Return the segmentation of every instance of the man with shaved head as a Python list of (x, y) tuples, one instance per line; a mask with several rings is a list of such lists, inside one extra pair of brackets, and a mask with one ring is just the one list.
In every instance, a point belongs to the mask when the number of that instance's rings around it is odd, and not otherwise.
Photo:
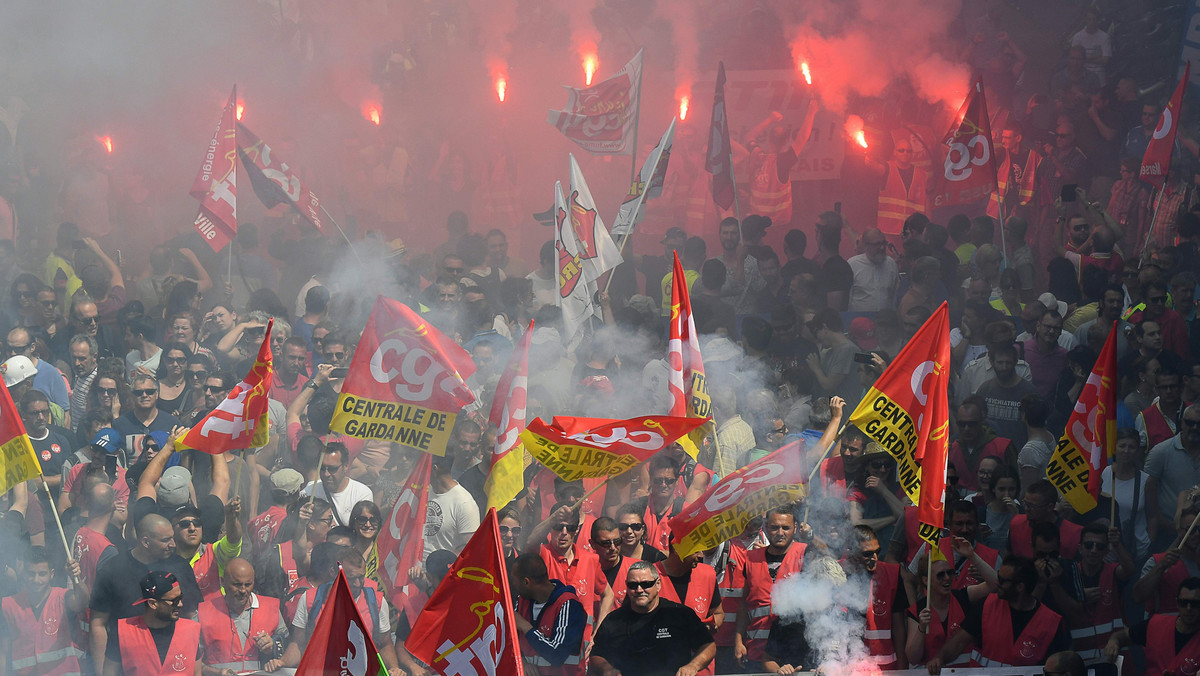
[(84, 505), (87, 510), (87, 521), (76, 533), (72, 542), (72, 558), (79, 562), (82, 577), (89, 587), (94, 586), (99, 567), (117, 555), (118, 551), (107, 534), (115, 508), (116, 492), (112, 486), (104, 483), (96, 483), (86, 489)]
[(117, 620), (141, 615), (141, 608), (135, 604), (143, 598), (139, 583), (151, 571), (171, 572), (178, 581), (182, 592), (182, 616), (193, 617), (201, 600), (201, 595), (192, 569), (188, 562), (175, 555), (175, 540), (171, 522), (159, 514), (150, 513), (136, 523), (136, 545), (129, 551), (116, 555), (102, 563), (98, 568), (90, 602), (91, 618), (91, 653), (95, 662), (95, 673), (104, 673), (104, 665), (109, 633), (115, 631)]
[(222, 581), (224, 596), (218, 595), (200, 604), (198, 611), (206, 666), (221, 670), (223, 675), (259, 670), (273, 671), (278, 668), (288, 631), (280, 611), (280, 600), (254, 593), (255, 573), (253, 566), (243, 558), (234, 558), (226, 565)]

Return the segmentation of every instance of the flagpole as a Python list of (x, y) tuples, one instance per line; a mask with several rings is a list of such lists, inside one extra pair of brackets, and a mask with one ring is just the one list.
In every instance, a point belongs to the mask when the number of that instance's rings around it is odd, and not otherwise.
[(931, 596), (933, 573), (932, 569), (933, 561), (933, 546), (926, 543), (928, 551), (927, 562), (926, 591), (926, 609), (931, 608)]
[[(54, 517), (64, 548), (68, 560), (71, 559), (71, 548), (67, 541), (64, 529), (58, 513), (53, 504), (53, 499), (43, 473), (40, 477), (44, 488), (51, 503), (51, 507), (49, 511), (53, 513)], [(74, 582), (79, 581), (71, 577)]]
[[(644, 74), (644, 60), (643, 58), (641, 71), (639, 75), (636, 95), (637, 107), (634, 117), (634, 123), (632, 139), (631, 156), (631, 174), (630, 181), (632, 185), (637, 181), (637, 166), (636, 162), (637, 150), (638, 134), (640, 123), (641, 91)], [(644, 48), (639, 48), (641, 54)]]
[(1143, 244), (1143, 248), (1139, 256), (1139, 268), (1144, 261), (1149, 244), (1165, 192), (1168, 177), (1164, 181), (1159, 197), (1155, 202), (1155, 206), (1151, 222), (1147, 230), (1147, 234)]
[(231, 242), (227, 245), (229, 250), (227, 269), (227, 276), (226, 280), (228, 284), (232, 284), (232, 273), (233, 251), (233, 241), (229, 241)]
[[(233, 497), (240, 497), (240, 489), (242, 474), (242, 472), (246, 464), (246, 458), (242, 457), (239, 464), (233, 489)], [(237, 458), (236, 453), (231, 456)]]
[(355, 257), (361, 264), (363, 261), (349, 239), (347, 234), (342, 227), (329, 213), (323, 204), (320, 207), (322, 212), (329, 221), (334, 224)]

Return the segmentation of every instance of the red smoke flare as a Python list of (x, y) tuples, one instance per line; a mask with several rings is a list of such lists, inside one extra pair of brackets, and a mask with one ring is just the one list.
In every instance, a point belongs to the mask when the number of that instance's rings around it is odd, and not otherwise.
[(584, 55), (583, 65), (585, 76), (585, 83), (588, 87), (592, 84), (593, 78), (598, 66), (598, 59), (596, 55), (592, 54)]
[(381, 108), (376, 104), (372, 103), (368, 103), (364, 106), (363, 113), (364, 117), (378, 127), (381, 123)]
[(689, 108), (690, 100), (689, 96), (685, 95), (680, 98), (679, 109), (679, 120), (682, 121), (686, 120)]
[(507, 88), (507, 80), (505, 75), (499, 75), (496, 80), (496, 91), (499, 102), (503, 103), (505, 101)]
[(111, 136), (107, 135), (95, 137), (95, 140), (103, 146), (108, 154), (112, 154), (114, 149), (113, 146), (113, 142)]
[(235, 106), (235, 115), (237, 120), (241, 121), (243, 118), (245, 107), (244, 101), (238, 100)]
[(854, 115), (847, 115), (844, 125), (844, 129), (848, 137), (852, 138), (858, 145), (865, 149), (869, 147), (864, 132), (864, 123), (861, 117)]
[(807, 85), (812, 85), (812, 78), (810, 69), (808, 61), (802, 61), (800, 64), (800, 69), (803, 75)]

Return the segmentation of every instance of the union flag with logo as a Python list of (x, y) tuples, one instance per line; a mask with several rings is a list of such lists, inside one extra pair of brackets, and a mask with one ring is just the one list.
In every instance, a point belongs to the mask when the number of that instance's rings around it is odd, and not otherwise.
[(388, 672), (382, 663), (378, 650), (372, 639), (370, 628), (365, 624), (356, 606), (343, 571), (339, 568), (333, 587), (316, 620), (309, 642), (296, 669), (297, 676), (323, 676), (329, 674), (339, 674), (343, 676), (387, 676)]
[(235, 86), (222, 113), (190, 192), (193, 197), (200, 201), (200, 210), (194, 222), (195, 230), (215, 252), (224, 248), (237, 235), (236, 198), (236, 170), (238, 158), (236, 136), (236, 90)]
[(523, 676), (523, 664), (518, 652), (518, 638), (506, 564), (502, 549), (495, 508), (489, 510), (480, 527), (466, 545), (415, 621), (405, 644), (409, 652), (439, 674), (446, 676)]
[(3, 380), (5, 365), (0, 365), (0, 495), (5, 494), (17, 484), (42, 474), (41, 466), (10, 393)]
[(176, 449), (193, 449), (212, 454), (219, 454), (232, 450), (263, 447), (267, 444), (269, 435), (268, 410), (268, 399), (272, 381), (272, 368), (271, 335), (274, 321), (270, 319), (254, 364), (248, 373), (216, 408), (197, 423), (180, 439), (176, 441)]
[(582, 88), (566, 87), (569, 96), (566, 110), (549, 110), (548, 122), (560, 130), (565, 136), (593, 154), (621, 155), (634, 153), (633, 138), (638, 119), (643, 50), (639, 50), (632, 60), (612, 76), (590, 87)]
[(1161, 114), (1160, 119), (1147, 146), (1140, 169), (1141, 180), (1160, 188), (1165, 185), (1169, 171), (1172, 156), (1176, 146), (1176, 138), (1179, 125), (1183, 97), (1190, 79), (1190, 60), (1185, 65), (1184, 73), (1168, 104)]
[(643, 462), (706, 421), (698, 418), (663, 416), (645, 416), (622, 420), (613, 420), (556, 416), (549, 424), (538, 418), (530, 422), (521, 436), (525, 449), (536, 459), (560, 477), (567, 481), (618, 475)]
[(305, 186), (289, 165), (267, 144), (242, 124), (238, 122), (238, 152), (249, 177), (252, 189), (269, 210), (282, 203), (288, 204), (318, 230), (323, 232), (321, 200)]
[[(674, 257), (672, 278), (668, 352), (669, 371), (668, 386), (672, 401), (670, 414), (677, 417), (689, 416), (703, 419), (705, 423), (680, 441), (684, 449), (693, 459), (698, 457), (699, 449), (707, 435), (715, 433), (711, 420), (711, 400), (707, 390), (707, 382), (691, 307), (690, 297), (683, 269), (676, 252)], [(719, 476), (727, 476), (735, 470), (732, 459), (726, 459), (718, 453), (712, 467)]]
[(977, 76), (972, 83), (971, 88), (956, 118), (957, 122), (945, 136), (943, 170), (932, 199), (935, 206), (951, 206), (978, 202), (991, 196), (997, 189), (997, 170), (989, 118), (981, 76)]
[(944, 496), (948, 436), (950, 353), (948, 306), (944, 302), (913, 336), (870, 388), (847, 422), (856, 426), (884, 448), (897, 462), (898, 479), (901, 487), (918, 508), (919, 535), (933, 546), (937, 545), (939, 535), (944, 526)]
[(432, 454), (422, 453), (405, 481), (401, 484), (402, 490), (385, 525), (379, 532), (376, 543), (387, 587), (393, 595), (398, 591), (408, 594), (409, 571), (420, 562), (423, 551), (423, 538), (432, 463)]
[(476, 369), (467, 352), (402, 302), (379, 295), (369, 317), (340, 393), (330, 426), (331, 430), (361, 439), (383, 439), (442, 456), (458, 413), (465, 406), (475, 402), (475, 396), (464, 382)]
[(1046, 469), (1046, 476), (1079, 514), (1084, 514), (1098, 506), (1102, 471), (1115, 454), (1116, 434), (1116, 392), (1119, 379), (1115, 338), (1118, 334), (1115, 321), (1097, 360), (1077, 399), (1066, 426)]
[(534, 324), (531, 320), (498, 381), (488, 423), (495, 429), (496, 434), (489, 472), (484, 487), (488, 507), (502, 508), (515, 498), (524, 486), (524, 456), (519, 444), (519, 437), (527, 421), (528, 355)]

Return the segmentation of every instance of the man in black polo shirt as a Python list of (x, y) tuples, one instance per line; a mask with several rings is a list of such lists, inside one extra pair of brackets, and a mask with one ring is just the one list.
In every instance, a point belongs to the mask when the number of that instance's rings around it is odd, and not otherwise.
[(175, 545), (173, 528), (166, 518), (157, 514), (148, 514), (137, 523), (137, 545), (131, 550), (106, 560), (98, 569), (90, 601), (91, 653), (95, 662), (95, 673), (104, 674), (104, 657), (110, 631), (116, 631), (116, 620), (139, 615), (141, 610), (134, 604), (143, 598), (139, 583), (150, 571), (164, 571), (173, 574), (178, 580), (183, 593), (182, 616), (193, 618), (202, 599), (193, 571), (188, 562), (174, 555)]
[(712, 661), (716, 653), (716, 647), (711, 635), (694, 611), (686, 606), (659, 597), (662, 582), (654, 565), (640, 560), (629, 567), (625, 582), (628, 589), (625, 604), (608, 615), (596, 634), (589, 662), (589, 667), (601, 676), (640, 676), (645, 675), (694, 676)]

